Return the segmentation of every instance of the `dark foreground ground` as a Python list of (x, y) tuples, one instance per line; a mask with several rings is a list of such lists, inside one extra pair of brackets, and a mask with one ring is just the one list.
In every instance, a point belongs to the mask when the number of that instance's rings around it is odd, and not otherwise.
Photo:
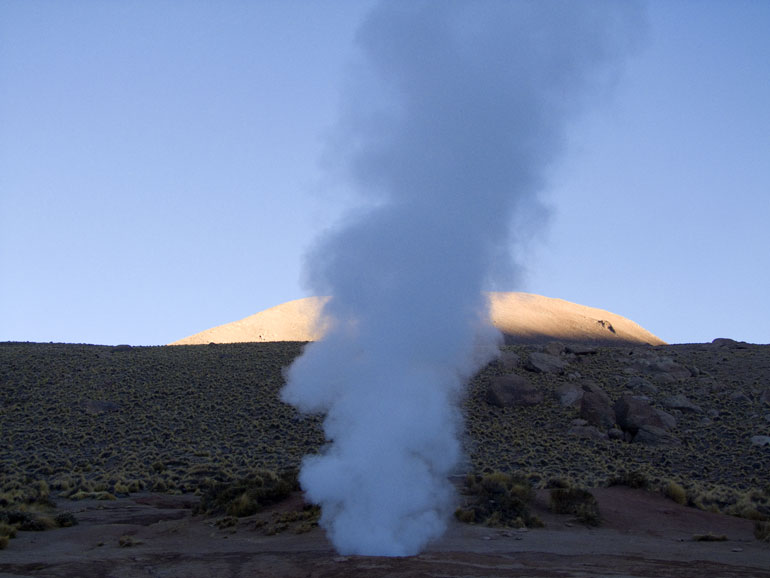
[[(770, 548), (754, 539), (750, 521), (680, 506), (660, 496), (644, 491), (618, 487), (595, 491), (605, 518), (601, 528), (588, 528), (566, 517), (548, 513), (542, 492), (534, 509), (547, 525), (541, 529), (495, 529), (452, 522), (446, 536), (418, 556), (398, 558), (338, 556), (318, 528), (298, 535), (290, 531), (268, 536), (261, 522), (300, 505), (300, 495), (256, 515), (243, 518), (234, 526), (227, 526), (219, 519), (191, 515), (194, 497), (147, 494), (106, 502), (88, 500), (61, 504), (64, 509), (74, 512), (81, 521), (77, 526), (46, 532), (23, 532), (14, 541), (13, 547), (0, 553), (0, 576), (113, 577), (235, 577), (440, 576), (622, 577), (627, 576), (668, 577), (770, 577)], [(728, 538), (724, 541), (696, 541), (693, 537), (711, 534)]]

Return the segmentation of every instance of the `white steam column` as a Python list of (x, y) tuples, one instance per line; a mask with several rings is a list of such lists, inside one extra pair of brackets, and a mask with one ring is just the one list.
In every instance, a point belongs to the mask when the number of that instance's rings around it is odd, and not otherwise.
[(313, 293), (334, 296), (323, 311), (332, 324), (323, 340), (310, 344), (289, 370), (282, 398), (302, 411), (325, 413), (324, 430), (329, 443), (319, 455), (305, 457), (299, 479), (310, 500), (322, 506), (321, 523), (340, 554), (413, 555), (442, 534), (453, 509), (454, 494), (447, 478), (461, 458), (459, 400), (468, 378), (486, 361), (473, 353), (497, 342), (497, 333), (485, 323), (488, 305), (482, 292), (514, 236), (510, 223), (538, 212), (537, 199), (546, 171), (561, 152), (568, 121), (615, 73), (639, 26), (637, 6), (629, 2), (463, 1), (388, 0), (378, 5), (367, 17), (357, 36), (360, 58), (345, 92), (345, 102), (330, 155), (370, 205), (319, 240), (308, 256), (307, 271)]

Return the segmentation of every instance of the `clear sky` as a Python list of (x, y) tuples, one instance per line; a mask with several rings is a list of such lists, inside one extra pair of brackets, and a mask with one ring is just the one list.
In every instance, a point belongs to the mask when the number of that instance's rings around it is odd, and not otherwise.
[[(361, 1), (76, 1), (0, 0), (0, 340), (150, 345), (165, 343), (306, 295), (302, 278), (303, 254), (354, 200), (326, 167), (325, 153), (354, 51), (354, 33), (370, 3)], [(526, 265), (526, 275), (503, 289), (527, 291), (605, 309), (632, 319), (668, 342), (701, 342), (723, 337), (770, 343), (770, 57), (770, 2), (759, 0), (657, 1), (648, 3), (645, 39), (627, 63), (612, 92), (601, 96), (570, 130), (569, 147), (541, 193), (551, 214), (532, 242), (511, 249)]]

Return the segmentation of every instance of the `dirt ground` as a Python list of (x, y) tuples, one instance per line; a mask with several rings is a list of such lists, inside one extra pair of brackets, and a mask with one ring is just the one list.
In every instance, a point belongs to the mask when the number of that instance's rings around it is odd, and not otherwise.
[[(444, 537), (418, 556), (399, 558), (344, 556), (337, 554), (319, 527), (301, 535), (287, 531), (269, 537), (257, 521), (302, 506), (300, 495), (228, 527), (219, 519), (193, 515), (194, 495), (139, 494), (113, 501), (60, 501), (58, 509), (73, 512), (79, 523), (73, 527), (41, 532), (20, 532), (8, 549), (0, 552), (0, 577), (37, 576), (76, 577), (245, 577), (418, 576), (453, 577), (458, 576), (655, 577), (770, 577), (770, 545), (755, 540), (752, 521), (683, 507), (657, 494), (623, 487), (595, 488), (604, 522), (598, 529), (583, 526), (566, 516), (551, 514), (547, 508), (547, 490), (539, 493), (534, 510), (545, 523), (544, 529), (519, 530), (470, 526), (453, 521)], [(697, 541), (695, 537), (709, 534), (728, 538), (722, 541)]]

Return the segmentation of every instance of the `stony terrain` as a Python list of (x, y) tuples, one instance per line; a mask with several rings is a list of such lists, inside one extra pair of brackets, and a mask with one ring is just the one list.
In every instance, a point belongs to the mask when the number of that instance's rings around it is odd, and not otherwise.
[[(137, 347), (7, 343), (0, 345), (0, 420), (5, 449), (0, 460), (5, 485), (43, 481), (53, 490), (66, 495), (101, 492), (120, 495), (142, 490), (189, 492), (218, 480), (237, 479), (255, 468), (281, 469), (297, 466), (302, 456), (323, 444), (319, 418), (302, 416), (278, 399), (283, 370), (301, 350), (302, 343), (277, 343), (168, 347)], [(727, 341), (701, 345), (598, 347), (552, 345), (504, 347), (501, 359), (490, 364), (472, 381), (464, 406), (469, 462), (465, 470), (526, 471), (539, 486), (557, 476), (589, 486), (604, 485), (623, 472), (639, 472), (655, 483), (676, 481), (690, 491), (690, 500), (722, 509), (767, 501), (770, 464), (770, 347)], [(624, 423), (618, 413), (631, 403), (635, 413)]]
[(602, 485), (625, 473), (638, 472), (658, 486), (674, 481), (685, 487), (690, 503), (737, 513), (759, 499), (761, 511), (770, 514), (766, 504), (770, 485), (770, 347), (717, 339), (714, 344), (603, 348), (549, 344), (540, 351), (525, 346), (506, 348), (501, 359), (482, 371), (473, 384), (467, 410), (467, 426), (475, 468), (516, 469), (530, 471), (541, 480), (564, 475), (587, 486)]
[[(463, 406), (468, 459), (461, 471), (510, 471), (525, 474), (538, 489), (564, 482), (593, 489), (598, 494), (618, 485), (645, 487), (647, 492), (688, 511), (717, 511), (742, 516), (747, 524), (770, 518), (770, 346), (719, 340), (709, 344), (599, 346), (557, 343), (509, 346), (471, 382)], [(60, 510), (78, 510), (77, 504), (116, 504), (163, 495), (193, 500), (216, 483), (237, 480), (257, 468), (280, 470), (297, 466), (304, 453), (315, 451), (323, 443), (319, 417), (303, 417), (277, 399), (284, 369), (301, 351), (303, 343), (276, 342), (220, 345), (146, 347), (11, 343), (0, 344), (0, 432), (5, 446), (0, 456), (0, 510), (17, 508), (43, 495), (51, 495)], [(23, 531), (6, 546), (34, 557), (34, 545)]]

